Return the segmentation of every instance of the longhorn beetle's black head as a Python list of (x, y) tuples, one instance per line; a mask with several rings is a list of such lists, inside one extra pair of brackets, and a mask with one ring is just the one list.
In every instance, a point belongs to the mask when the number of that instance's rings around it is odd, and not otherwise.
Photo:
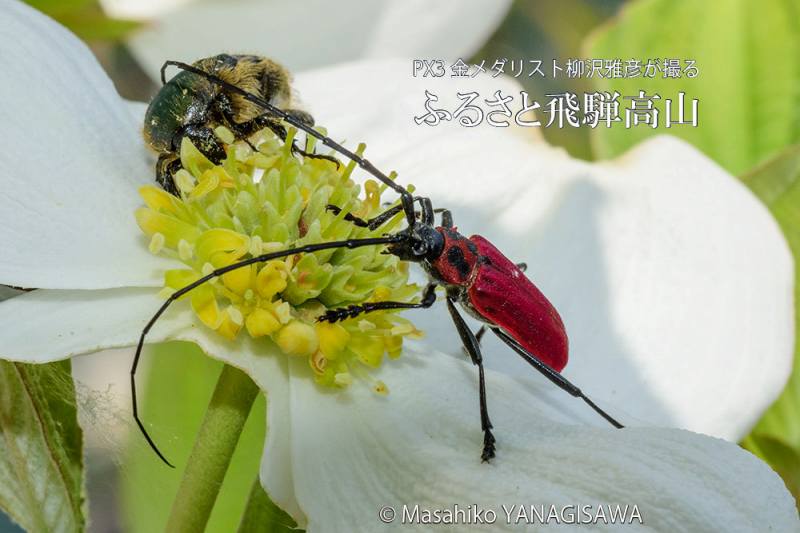
[(387, 251), (403, 260), (416, 262), (429, 261), (433, 261), (440, 256), (444, 248), (445, 243), (444, 238), (440, 232), (430, 225), (418, 222), (398, 233), (403, 239), (396, 243), (388, 245)]

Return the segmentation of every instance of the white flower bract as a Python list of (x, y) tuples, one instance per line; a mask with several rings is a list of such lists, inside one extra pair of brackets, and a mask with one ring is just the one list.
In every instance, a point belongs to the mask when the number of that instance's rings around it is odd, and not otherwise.
[(130, 38), (128, 43), (133, 53), (154, 80), (158, 79), (158, 71), (165, 58), (192, 60), (217, 54), (224, 50), (239, 50), (276, 57), (291, 70), (298, 71), (336, 63), (366, 58), (404, 57), (452, 62), (460, 57), (466, 59), (476, 52), (501, 22), (511, 4), (510, 0), (373, 0), (366, 2), (355, 0), (308, 0), (301, 2), (285, 0), (239, 0), (235, 1), (197, 0), (101, 0), (106, 12), (113, 16), (141, 19), (145, 26)]

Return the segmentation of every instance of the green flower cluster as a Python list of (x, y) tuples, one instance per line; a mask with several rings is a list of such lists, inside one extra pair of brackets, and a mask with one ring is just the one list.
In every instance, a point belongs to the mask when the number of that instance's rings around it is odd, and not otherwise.
[[(178, 259), (185, 267), (165, 272), (165, 296), (218, 268), (258, 255), (306, 244), (379, 236), (403, 224), (400, 213), (377, 231), (357, 227), (343, 218), (348, 213), (367, 219), (382, 211), (380, 196), (386, 186), (369, 180), (362, 186), (350, 179), (355, 165), (339, 166), (327, 160), (298, 157), (291, 153), (292, 134), (285, 143), (267, 130), (251, 141), (257, 150), (242, 141), (228, 144), (227, 157), (219, 166), (209, 162), (185, 137), (181, 149), (182, 168), (175, 177), (180, 199), (152, 185), (139, 190), (147, 206), (136, 211), (136, 219), (143, 232), (150, 237), (150, 252)], [(408, 283), (408, 264), (391, 255), (382, 254), (379, 245), (352, 249), (343, 248), (295, 255), (234, 270), (185, 294), (200, 322), (231, 341), (244, 332), (255, 338), (270, 338), (285, 354), (307, 358), (319, 384), (346, 387), (357, 377), (367, 379), (378, 393), (386, 393), (386, 385), (370, 377), (366, 369), (378, 367), (385, 356), (398, 357), (404, 338), (422, 335), (409, 321), (390, 312), (378, 311), (333, 324), (316, 322), (325, 311), (352, 304), (387, 300), (412, 301), (420, 287)], [(216, 134), (225, 141), (233, 141), (229, 131), (220, 128)], [(328, 203), (343, 208), (338, 215), (326, 209)]]

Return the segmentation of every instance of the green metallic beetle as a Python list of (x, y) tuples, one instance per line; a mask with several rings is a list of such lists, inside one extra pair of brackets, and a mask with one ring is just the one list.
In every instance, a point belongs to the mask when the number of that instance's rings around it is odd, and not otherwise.
[[(223, 126), (232, 132), (237, 140), (246, 140), (253, 134), (267, 127), (284, 140), (287, 133), (279, 118), (248, 101), (239, 94), (229, 91), (205, 77), (192, 72), (182, 71), (167, 82), (165, 78), (166, 63), (161, 72), (163, 85), (150, 103), (145, 115), (143, 133), (146, 144), (159, 155), (156, 165), (156, 180), (168, 193), (179, 194), (172, 176), (181, 168), (179, 154), (182, 138), (187, 137), (212, 163), (219, 164), (225, 157), (224, 143), (214, 134), (214, 127)], [(291, 108), (292, 98), (289, 73), (285, 68), (270, 59), (253, 55), (237, 55), (222, 54), (198, 60), (192, 66), (266, 100), (305, 124), (313, 127), (314, 119), (307, 112)], [(339, 163), (336, 159), (326, 155), (309, 154), (293, 145), (294, 151), (308, 157), (324, 158)]]

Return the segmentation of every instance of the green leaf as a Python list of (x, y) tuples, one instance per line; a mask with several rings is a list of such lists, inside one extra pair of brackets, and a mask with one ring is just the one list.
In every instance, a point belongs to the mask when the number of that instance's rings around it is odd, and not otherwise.
[[(768, 206), (780, 225), (791, 249), (795, 262), (795, 305), (800, 304), (800, 145), (795, 145), (767, 163), (742, 176), (743, 182)], [(786, 388), (779, 399), (768, 411), (752, 432), (756, 435), (768, 435), (778, 438), (796, 451), (800, 452), (800, 336), (796, 341), (794, 372)], [(800, 324), (800, 312), (795, 312), (796, 327)]]
[[(800, 338), (796, 338), (794, 371), (781, 396), (770, 408), (743, 443), (745, 447), (768, 462), (784, 479), (799, 502), (800, 458)], [(742, 176), (742, 180), (768, 207), (779, 223), (791, 249), (795, 263), (795, 311), (796, 330), (800, 330), (800, 310), (796, 309), (800, 301), (800, 145), (795, 145), (773, 159)]]
[(74, 389), (69, 361), (38, 365), (0, 361), (0, 470), (0, 508), (27, 531), (72, 532), (85, 531), (82, 433), (78, 424)]
[[(656, 129), (641, 125), (627, 130), (621, 122), (609, 128), (600, 126), (592, 131), (592, 144), (595, 155), (602, 158), (615, 157), (648, 136), (666, 132), (687, 140), (732, 173), (738, 175), (779, 152), (783, 148), (800, 140), (800, 0), (766, 0), (758, 2), (747, 0), (706, 1), (686, 0), (640, 0), (630, 3), (610, 24), (603, 26), (588, 39), (584, 52), (588, 58), (623, 59), (675, 58), (696, 60), (700, 75), (694, 78), (665, 79), (661, 78), (593, 79), (595, 88), (604, 91), (619, 91), (623, 96), (636, 95), (643, 89), (648, 94), (658, 93), (662, 99), (658, 104), (663, 113), (664, 98), (671, 98), (676, 106), (678, 91), (686, 91), (687, 105), (691, 98), (699, 99), (698, 127), (676, 125), (667, 130), (663, 126)], [(631, 104), (620, 97), (620, 115)]]
[(800, 502), (800, 454), (797, 449), (786, 444), (778, 438), (768, 435), (753, 433), (746, 438), (743, 446), (762, 458), (775, 469), (777, 473), (781, 476), (789, 490), (795, 498), (796, 502)]
[(82, 40), (91, 42), (97, 41), (120, 42), (136, 29), (140, 27), (141, 23), (134, 21), (108, 18), (101, 11), (93, 9), (56, 17), (57, 21), (68, 28)]
[(81, 39), (85, 41), (97, 41), (120, 42), (132, 32), (141, 26), (141, 22), (110, 18), (106, 16), (97, 0), (26, 0), (26, 3), (51, 17), (74, 33)]
[[(164, 531), (180, 481), (204, 414), (211, 398), (222, 364), (208, 357), (193, 343), (169, 343), (153, 347), (145, 357), (152, 365), (141, 382), (148, 384), (141, 398), (142, 418), (162, 451), (178, 468), (171, 469), (162, 463), (137, 431), (132, 431), (122, 474), (123, 509), (126, 531), (141, 532)], [(258, 474), (265, 436), (265, 404), (263, 395), (259, 395), (243, 431), (207, 526), (206, 532), (234, 532), (240, 522), (251, 491), (253, 480)], [(268, 524), (262, 524), (265, 532)]]
[(52, 17), (81, 11), (97, 4), (97, 0), (24, 0), (28, 5)]

